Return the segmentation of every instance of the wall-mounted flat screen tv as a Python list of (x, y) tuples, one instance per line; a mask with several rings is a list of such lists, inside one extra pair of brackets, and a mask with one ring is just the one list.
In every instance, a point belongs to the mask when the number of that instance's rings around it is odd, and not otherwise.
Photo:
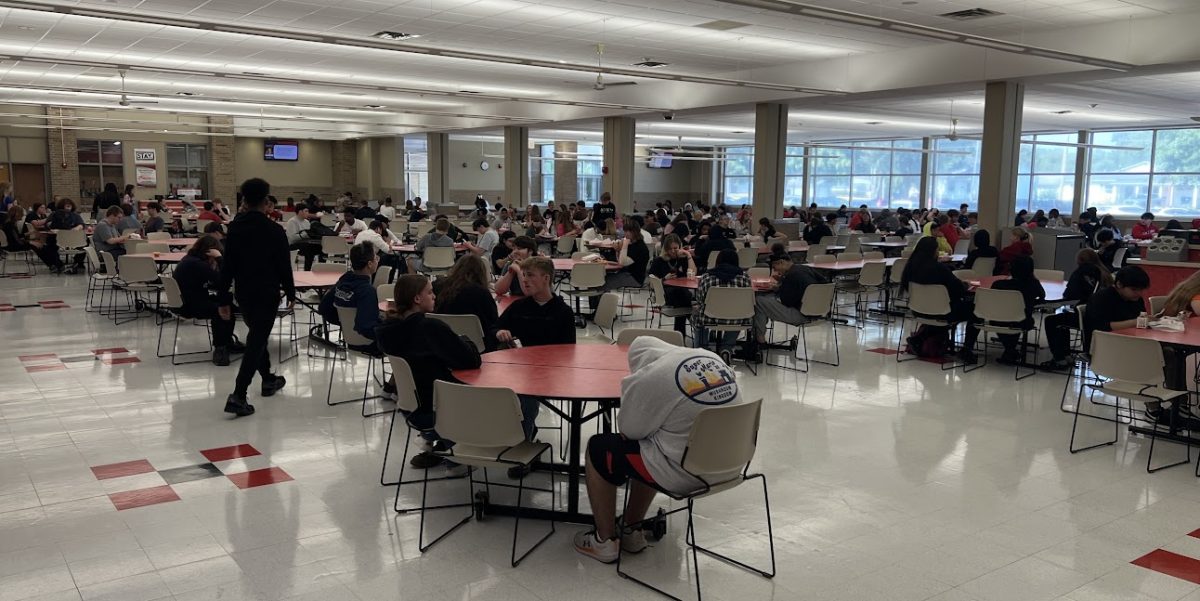
[(647, 163), (648, 168), (657, 169), (668, 169), (672, 167), (673, 163), (673, 158), (672, 154), (663, 152), (651, 151), (649, 159)]
[(264, 145), (264, 159), (270, 161), (298, 161), (298, 142), (293, 140), (267, 140)]

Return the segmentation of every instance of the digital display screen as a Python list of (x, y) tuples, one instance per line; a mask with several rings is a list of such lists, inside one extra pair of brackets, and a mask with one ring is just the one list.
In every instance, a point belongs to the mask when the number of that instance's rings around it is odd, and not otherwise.
[(294, 141), (266, 141), (264, 151), (264, 159), (271, 161), (298, 161), (298, 143)]
[(652, 152), (648, 161), (647, 166), (654, 169), (668, 169), (672, 167), (673, 161), (671, 153), (656, 152)]

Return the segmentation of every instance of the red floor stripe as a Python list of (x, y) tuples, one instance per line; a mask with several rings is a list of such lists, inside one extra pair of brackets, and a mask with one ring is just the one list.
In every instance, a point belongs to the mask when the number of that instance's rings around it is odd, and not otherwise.
[(23, 362), (53, 359), (57, 359), (57, 354), (53, 353), (44, 353), (46, 354), (22, 355), (17, 358)]
[(1197, 584), (1200, 584), (1200, 560), (1170, 552), (1162, 549), (1157, 549), (1131, 562), (1132, 564)]
[(136, 357), (119, 357), (117, 358), (106, 358), (102, 359), (102, 362), (107, 365), (115, 365), (139, 363), (140, 359)]
[(226, 461), (238, 458), (256, 456), (262, 454), (250, 444), (243, 444), (234, 446), (216, 448), (199, 451), (203, 456), (211, 462), (215, 462)]
[(151, 464), (145, 459), (138, 460), (97, 466), (91, 468), (97, 479), (102, 480), (151, 472), (155, 471)]
[(283, 470), (277, 467), (271, 467), (243, 473), (226, 475), (239, 489), (244, 489), (249, 488), (293, 480), (293, 478)]
[(125, 353), (129, 352), (126, 348), (122, 347), (114, 347), (112, 348), (93, 349), (92, 353), (96, 355), (111, 354)]
[(110, 499), (118, 511), (179, 500), (181, 499), (169, 485), (164, 485), (139, 490), (108, 494)]
[(886, 355), (896, 355), (900, 353), (894, 349), (890, 348), (884, 348), (882, 347), (880, 348), (867, 349), (867, 352), (871, 352)]
[(65, 370), (66, 366), (60, 362), (55, 364), (28, 366), (25, 368), (28, 373), (33, 373), (51, 371)]

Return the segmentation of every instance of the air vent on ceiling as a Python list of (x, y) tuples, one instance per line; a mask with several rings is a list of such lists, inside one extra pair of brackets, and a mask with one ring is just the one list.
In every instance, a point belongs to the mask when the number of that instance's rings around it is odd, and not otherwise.
[(971, 20), (1001, 15), (1003, 13), (983, 8), (973, 8), (964, 10), (949, 12), (941, 14), (938, 16), (962, 21)]
[(728, 20), (716, 20), (708, 22), (702, 23), (695, 26), (696, 27), (720, 31), (727, 31), (748, 26), (750, 24), (746, 23)]
[(404, 41), (422, 37), (418, 34), (414, 34), (401, 32), (387, 31), (381, 31), (371, 36), (381, 39), (395, 41)]
[(635, 63), (632, 66), (642, 67), (651, 69), (664, 67), (669, 65), (669, 63), (659, 61), (649, 60), (643, 60), (643, 61)]

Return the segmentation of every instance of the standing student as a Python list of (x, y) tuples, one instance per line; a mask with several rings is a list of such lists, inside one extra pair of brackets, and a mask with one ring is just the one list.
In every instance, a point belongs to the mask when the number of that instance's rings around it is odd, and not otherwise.
[[(691, 273), (696, 273), (696, 266), (690, 252), (683, 248), (681, 240), (674, 233), (663, 236), (662, 243), (662, 250), (659, 256), (652, 260), (648, 269), (648, 274), (659, 278), (664, 281), (674, 278), (685, 278)], [(693, 295), (691, 291), (683, 287), (671, 286), (664, 286), (665, 299), (661, 299), (665, 306), (672, 307), (690, 308), (692, 303)], [(687, 315), (679, 315), (674, 318), (674, 329), (682, 334), (686, 334)]]
[[(262, 179), (252, 178), (241, 184), (244, 211), (229, 225), (218, 292), (221, 304), (220, 315), (223, 319), (232, 319), (232, 302), (235, 296), (244, 320), (249, 330), (246, 340), (246, 350), (236, 378), (234, 391), (227, 398), (225, 411), (240, 417), (254, 414), (255, 408), (247, 402), (247, 392), (256, 370), (262, 379), (261, 394), (265, 397), (272, 396), (285, 385), (285, 378), (271, 373), (268, 342), (282, 300), (286, 301), (286, 309), (290, 311), (294, 305), (295, 293), (289, 247), (285, 231), (269, 219), (265, 213), (270, 185)], [(236, 286), (235, 294), (230, 290)]]
[(1069, 367), (1067, 360), (1070, 350), (1070, 332), (1078, 329), (1079, 321), (1076, 307), (1085, 306), (1096, 291), (1113, 286), (1114, 280), (1095, 250), (1084, 248), (1077, 253), (1075, 269), (1067, 282), (1063, 297), (1063, 301), (1074, 301), (1077, 305), (1062, 312), (1047, 316), (1043, 319), (1047, 342), (1052, 358), (1039, 365), (1042, 369), (1059, 371)]
[(592, 211), (591, 220), (595, 223), (600, 224), (610, 219), (615, 221), (617, 217), (617, 210), (615, 204), (613, 204), (610, 193), (605, 192), (600, 196), (600, 201), (593, 206)]
[(213, 350), (212, 363), (218, 366), (229, 366), (230, 354), (244, 352), (246, 347), (234, 339), (235, 320), (222, 318), (219, 314), (216, 293), (220, 277), (221, 243), (211, 236), (203, 236), (196, 241), (177, 266), (172, 274), (179, 286), (182, 298), (182, 305), (178, 315), (188, 318), (209, 320), (212, 333)]
[(135, 193), (134, 195), (135, 186), (132, 184), (127, 184), (124, 189), (124, 192), (122, 196), (122, 204), (134, 205), (136, 202)]

